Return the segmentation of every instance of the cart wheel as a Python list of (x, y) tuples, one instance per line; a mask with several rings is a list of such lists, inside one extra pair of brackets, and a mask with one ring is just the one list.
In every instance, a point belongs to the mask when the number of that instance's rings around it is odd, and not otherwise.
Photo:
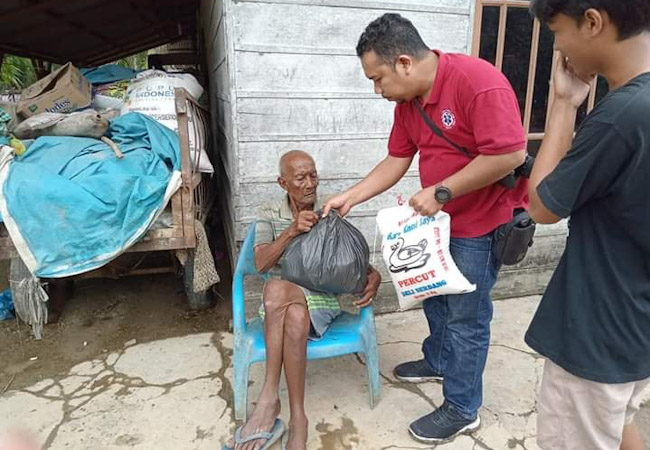
[(185, 293), (186, 293), (189, 305), (192, 310), (204, 310), (212, 307), (211, 297), (208, 292), (209, 290), (198, 292), (193, 292), (194, 276), (195, 249), (189, 249), (187, 261), (183, 269), (183, 277)]

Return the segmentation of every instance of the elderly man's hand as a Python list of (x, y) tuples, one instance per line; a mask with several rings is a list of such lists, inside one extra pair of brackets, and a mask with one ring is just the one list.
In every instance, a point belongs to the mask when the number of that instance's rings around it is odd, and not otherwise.
[(301, 234), (309, 232), (312, 228), (319, 220), (318, 215), (313, 211), (306, 210), (299, 212), (297, 217), (294, 221), (291, 226), (291, 233), (292, 237), (296, 237)]
[(379, 287), (381, 282), (381, 276), (377, 270), (374, 267), (370, 266), (368, 270), (367, 281), (366, 285), (360, 299), (354, 303), (355, 307), (361, 308), (369, 305), (376, 296)]
[(430, 187), (421, 190), (412, 197), (409, 201), (409, 205), (418, 213), (423, 216), (433, 216), (442, 209), (443, 205), (439, 203), (435, 200), (435, 187)]

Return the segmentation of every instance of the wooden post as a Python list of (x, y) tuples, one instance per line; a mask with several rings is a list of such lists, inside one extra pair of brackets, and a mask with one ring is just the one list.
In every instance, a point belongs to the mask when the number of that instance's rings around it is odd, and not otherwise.
[(530, 132), (530, 125), (532, 113), (532, 107), (534, 91), (534, 84), (536, 75), (537, 61), (539, 47), (540, 23), (537, 19), (534, 19), (531, 41), (531, 50), (530, 54), (528, 78), (525, 103), (524, 118), (524, 129), (527, 134)]
[(504, 51), (505, 47), (506, 24), (507, 20), (507, 10), (508, 6), (504, 2), (500, 7), (500, 13), (498, 30), (497, 39), (497, 45), (495, 66), (496, 66), (498, 70), (502, 71)]
[(190, 154), (190, 147), (188, 109), (188, 94), (183, 88), (175, 88), (175, 94), (177, 118), (179, 127), (178, 131), (179, 135), (181, 152), (181, 173), (182, 183), (181, 188), (182, 219), (183, 237), (186, 244), (186, 248), (194, 248), (196, 244), (196, 239), (194, 225), (194, 204), (192, 179), (193, 169)]
[(474, 27), (471, 52), (472, 56), (478, 57), (480, 53), (481, 30), (482, 28), (483, 4), (482, 0), (477, 0), (474, 15), (475, 13), (474, 22)]

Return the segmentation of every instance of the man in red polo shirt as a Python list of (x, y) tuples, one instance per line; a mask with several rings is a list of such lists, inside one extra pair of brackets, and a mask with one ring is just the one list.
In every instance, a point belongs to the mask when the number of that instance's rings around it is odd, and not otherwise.
[[(481, 425), (478, 410), (482, 402), (482, 376), (488, 353), (492, 312), (490, 292), (496, 280), (499, 265), (492, 251), (494, 229), (512, 219), (515, 208), (526, 207), (527, 181), (519, 178), (514, 188), (506, 188), (498, 182), (524, 162), (526, 142), (516, 97), (507, 79), (493, 66), (482, 60), (459, 54), (448, 54), (428, 48), (411, 22), (397, 14), (385, 14), (369, 24), (359, 39), (357, 51), (366, 76), (373, 81), (376, 93), (396, 103), (394, 122), (388, 145), (388, 154), (363, 181), (326, 202), (324, 213), (335, 207), (345, 216), (352, 207), (385, 191), (397, 183), (407, 171), (415, 155), (419, 151), (419, 170), (422, 188), (408, 203), (422, 215), (433, 215), (442, 209), (451, 215), (451, 254), (460, 270), (478, 288), (474, 293), (428, 298), (423, 304), (430, 331), (422, 346), (424, 359), (400, 364), (394, 370), (395, 377), (408, 383), (442, 379), (445, 402), (439, 408), (410, 424), (409, 430), (414, 439), (435, 445), (476, 429)], [(442, 132), (442, 137), (435, 134), (421, 116), (418, 105)]]

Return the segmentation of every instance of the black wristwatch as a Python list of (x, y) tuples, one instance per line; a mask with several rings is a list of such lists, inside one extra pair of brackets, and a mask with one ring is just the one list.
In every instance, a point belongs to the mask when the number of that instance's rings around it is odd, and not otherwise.
[(437, 202), (441, 204), (445, 204), (449, 202), (452, 198), (452, 193), (450, 189), (441, 185), (435, 188), (434, 197)]

